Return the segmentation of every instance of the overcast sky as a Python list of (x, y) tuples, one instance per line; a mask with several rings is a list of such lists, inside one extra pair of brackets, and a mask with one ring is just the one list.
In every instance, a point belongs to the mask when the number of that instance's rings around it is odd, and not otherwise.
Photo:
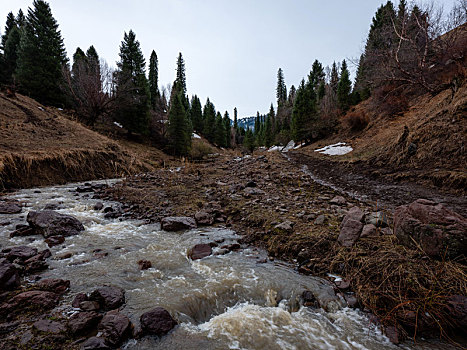
[[(94, 45), (99, 55), (114, 67), (119, 58), (118, 54), (124, 31), (134, 30), (148, 63), (151, 50), (155, 50), (159, 59), (159, 84), (164, 85), (175, 80), (176, 58), (181, 51), (185, 60), (188, 95), (197, 94), (204, 104), (208, 96), (222, 114), (226, 109), (233, 117), (233, 108), (238, 107), (239, 117), (254, 115), (258, 111), (267, 113), (270, 105), (276, 101), (275, 92), (277, 71), (279, 67), (283, 69), (287, 86), (298, 85), (301, 79), (307, 75), (314, 60), (318, 59), (325, 66), (344, 59), (353, 59), (360, 56), (373, 15), (383, 0), (228, 0), (50, 0), (51, 9), (63, 36), (68, 56), (71, 57), (78, 46), (85, 51), (90, 45)], [(15, 14), (21, 7), (26, 14), (28, 6), (32, 6), (32, 0), (0, 0), (0, 16), (2, 33), (7, 13), (12, 10)], [(448, 11), (456, 0), (437, 0)]]

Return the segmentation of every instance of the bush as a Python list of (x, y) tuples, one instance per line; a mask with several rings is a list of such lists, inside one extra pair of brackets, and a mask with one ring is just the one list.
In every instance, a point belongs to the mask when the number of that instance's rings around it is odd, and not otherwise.
[(355, 111), (350, 111), (344, 118), (344, 125), (345, 125), (353, 131), (359, 131), (364, 129), (368, 124), (369, 123), (369, 119), (367, 115), (363, 112)]
[(193, 139), (192, 142), (190, 154), (191, 159), (196, 160), (200, 160), (206, 157), (207, 155), (215, 152), (213, 148), (209, 144), (202, 140), (198, 139)]

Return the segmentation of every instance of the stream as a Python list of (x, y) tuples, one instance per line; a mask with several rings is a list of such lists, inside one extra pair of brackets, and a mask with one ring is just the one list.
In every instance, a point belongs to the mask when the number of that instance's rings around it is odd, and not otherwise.
[[(220, 249), (215, 247), (213, 256), (191, 262), (186, 256), (187, 250), (197, 243), (217, 242), (221, 245), (235, 242), (241, 237), (227, 228), (209, 227), (176, 233), (162, 231), (159, 224), (150, 224), (134, 220), (106, 219), (103, 212), (92, 209), (98, 201), (88, 194), (78, 194), (75, 190), (79, 184), (22, 190), (8, 197), (25, 203), (22, 214), (0, 215), (0, 249), (16, 245), (29, 245), (41, 250), (48, 248), (42, 236), (17, 237), (9, 239), (9, 235), (17, 224), (24, 224), (28, 210), (42, 210), (46, 205), (55, 204), (59, 206), (58, 212), (72, 215), (81, 221), (86, 229), (79, 236), (67, 237), (65, 243), (51, 248), (52, 256), (48, 259), (49, 269), (40, 274), (41, 278), (58, 278), (71, 280), (70, 290), (59, 305), (59, 311), (68, 316), (77, 311), (69, 305), (78, 292), (89, 292), (103, 285), (119, 286), (125, 290), (126, 303), (122, 311), (137, 325), (141, 314), (157, 306), (165, 307), (177, 320), (180, 325), (164, 337), (147, 336), (139, 340), (130, 340), (121, 348), (128, 349), (373, 349), (398, 349), (378, 329), (372, 326), (363, 312), (342, 307), (342, 302), (334, 296), (329, 282), (319, 278), (297, 274), (292, 266), (280, 261), (270, 261), (265, 251), (251, 247), (221, 255), (215, 255)], [(305, 290), (311, 291), (328, 309), (301, 307), (300, 297)], [(141, 271), (136, 263), (142, 259), (152, 261), (152, 268)], [(105, 202), (103, 207), (118, 206), (118, 203)], [(415, 348), (413, 344), (407, 343), (403, 348)]]

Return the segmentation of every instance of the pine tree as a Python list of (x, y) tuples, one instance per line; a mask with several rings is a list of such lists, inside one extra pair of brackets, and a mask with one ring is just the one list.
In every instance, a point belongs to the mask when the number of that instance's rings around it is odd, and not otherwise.
[(193, 126), (194, 131), (201, 134), (203, 133), (204, 125), (203, 115), (202, 110), (201, 101), (196, 95), (192, 97), (190, 115)]
[(224, 124), (222, 116), (220, 112), (217, 112), (216, 116), (215, 131), (215, 142), (217, 146), (221, 147), (225, 147), (226, 135), (225, 127)]
[(19, 28), (23, 27), (26, 22), (26, 19), (22, 10), (20, 8), (16, 17), (16, 24), (18, 27)]
[(187, 90), (186, 86), (185, 65), (184, 60), (182, 56), (182, 53), (179, 53), (179, 55), (177, 59), (177, 68), (176, 72), (177, 72), (176, 76), (177, 88), (183, 95), (185, 95)]
[(94, 46), (92, 45), (91, 45), (86, 52), (86, 55), (88, 67), (88, 73), (97, 78), (100, 83), (100, 67), (99, 56)]
[(314, 137), (313, 132), (315, 131), (314, 126), (317, 121), (316, 96), (312, 87), (310, 84), (306, 84), (303, 79), (296, 93), (295, 101), (292, 113), (292, 118), (291, 127), (292, 135), (296, 142), (307, 141)]
[(287, 91), (285, 82), (283, 72), (281, 68), (279, 68), (277, 75), (277, 81), (276, 94), (278, 106), (283, 104), (286, 102), (287, 98)]
[(73, 56), (72, 73), (72, 74), (75, 78), (81, 73), (80, 70), (82, 70), (82, 66), (87, 64), (87, 59), (86, 55), (81, 48), (78, 47), (75, 52)]
[(43, 104), (60, 105), (64, 102), (64, 94), (61, 88), (63, 80), (62, 67), (67, 63), (67, 59), (63, 41), (56, 21), (53, 17), (49, 4), (42, 0), (34, 0), (33, 4), (34, 8), (29, 8), (26, 23), (22, 32), (18, 53), (16, 76), (22, 92), (28, 94)]
[(237, 112), (237, 108), (235, 106), (234, 111), (234, 129), (237, 130), (238, 128)]
[(117, 77), (117, 102), (119, 107), (117, 111), (117, 120), (127, 129), (129, 133), (139, 133), (144, 134), (148, 132), (150, 101), (149, 85), (145, 73), (145, 60), (141, 51), (139, 42), (137, 40), (134, 32), (131, 29), (128, 33), (124, 32), (124, 38), (120, 47), (120, 60), (117, 64), (118, 68)]
[(245, 149), (246, 149), (250, 152), (253, 152), (255, 142), (253, 133), (250, 128), (247, 128), (243, 141), (243, 145)]
[(7, 16), (6, 23), (4, 31), (4, 33), (1, 37), (1, 49), (4, 49), (7, 40), (10, 32), (13, 28), (17, 28), (17, 25), (15, 17), (13, 13), (11, 12), (9, 12)]
[(339, 81), (339, 75), (336, 63), (334, 61), (331, 69), (330, 86), (332, 90), (336, 95)]
[(208, 98), (203, 110), (204, 128), (204, 135), (209, 142), (214, 143), (215, 139), (215, 133), (216, 113), (215, 108), (212, 102), (210, 102), (209, 98)]
[(272, 145), (274, 137), (273, 136), (272, 123), (272, 119), (271, 115), (268, 115), (266, 118), (264, 129), (264, 145), (269, 148)]
[(5, 83), (10, 84), (14, 82), (14, 75), (17, 67), (18, 51), (21, 37), (19, 28), (15, 26), (10, 31), (4, 47), (4, 57), (3, 55), (4, 63), (4, 67)]
[(229, 113), (226, 111), (224, 115), (223, 121), (224, 125), (225, 133), (225, 145), (227, 148), (231, 148), (231, 121), (229, 117)]
[(352, 84), (350, 80), (350, 74), (347, 68), (347, 64), (345, 59), (342, 64), (340, 78), (338, 85), (337, 96), (339, 107), (344, 111), (348, 111), (350, 104), (350, 95)]
[(169, 144), (172, 152), (176, 155), (181, 156), (185, 156), (189, 153), (191, 146), (191, 133), (189, 129), (189, 124), (187, 118), (186, 112), (184, 108), (180, 94), (178, 94), (173, 100), (169, 113), (169, 125), (168, 129), (169, 139)]
[(288, 100), (288, 104), (291, 106), (293, 106), (295, 100), (296, 94), (296, 89), (294, 85), (292, 85), (289, 92)]
[(153, 110), (156, 110), (160, 99), (160, 93), (158, 87), (158, 58), (156, 52), (153, 50), (151, 53), (149, 65), (149, 87), (151, 98), (151, 105)]
[(324, 69), (321, 63), (316, 59), (313, 64), (311, 72), (309, 74), (308, 78), (308, 82), (311, 86), (314, 91), (317, 92), (320, 84), (324, 81), (325, 76)]

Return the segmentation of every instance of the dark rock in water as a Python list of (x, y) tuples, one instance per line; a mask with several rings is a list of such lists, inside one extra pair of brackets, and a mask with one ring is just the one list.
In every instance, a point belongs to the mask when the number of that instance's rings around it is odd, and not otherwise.
[(76, 188), (76, 192), (81, 193), (89, 192), (93, 192), (93, 189), (90, 184), (88, 185), (80, 186)]
[(93, 209), (97, 211), (98, 211), (102, 210), (104, 206), (102, 202), (98, 202), (94, 205)]
[(303, 302), (303, 305), (307, 307), (319, 307), (318, 301), (317, 301), (315, 297), (311, 291), (305, 290), (302, 294), (301, 298)]
[(47, 319), (41, 319), (43, 320), (36, 321), (33, 325), (33, 327), (37, 330), (41, 332), (43, 332), (55, 334), (63, 332), (67, 329), (66, 328), (62, 323), (54, 321)]
[(20, 284), (19, 274), (18, 271), (14, 265), (10, 263), (5, 259), (0, 259), (0, 290), (10, 290), (15, 288), (19, 286)]
[(55, 236), (51, 236), (46, 239), (45, 240), (45, 241), (48, 245), (50, 247), (56, 246), (61, 244), (64, 243), (65, 239), (62, 235), (53, 235)]
[(0, 315), (4, 312), (9, 313), (13, 311), (15, 312), (19, 312), (25, 309), (29, 309), (35, 311), (48, 310), (54, 308), (58, 303), (60, 296), (56, 293), (44, 291), (28, 291), (19, 294), (10, 299), (8, 303), (1, 306), (0, 311)]
[(1, 253), (6, 253), (6, 258), (10, 261), (14, 261), (15, 259), (19, 259), (23, 261), (28, 259), (36, 255), (37, 254), (37, 250), (38, 249), (27, 246), (15, 246), (15, 247), (3, 249)]
[(105, 343), (105, 339), (101, 337), (92, 337), (88, 339), (82, 344), (82, 349), (85, 350), (105, 350), (112, 349)]
[(152, 310), (143, 314), (140, 319), (141, 326), (142, 330), (145, 334), (154, 334), (160, 336), (167, 334), (171, 330), (178, 324), (172, 317), (168, 311), (161, 307), (157, 307)]
[(70, 286), (70, 281), (68, 280), (56, 279), (43, 279), (34, 285), (34, 289), (39, 290), (54, 292), (54, 293), (61, 294), (65, 293), (69, 288)]
[(48, 264), (44, 261), (40, 260), (36, 261), (34, 261), (30, 263), (26, 266), (26, 272), (28, 273), (32, 273), (40, 271), (45, 270), (48, 268)]
[(412, 248), (415, 247), (414, 240), (421, 247), (426, 254), (432, 257), (442, 258), (446, 252), (448, 258), (453, 259), (465, 256), (467, 249), (467, 219), (437, 203), (423, 199), (419, 199), (408, 205), (404, 205), (396, 208), (394, 216), (394, 233), (402, 244)]
[(212, 225), (214, 222), (214, 216), (211, 214), (205, 211), (200, 211), (195, 214), (195, 219), (198, 225)]
[(108, 256), (108, 252), (105, 251), (101, 249), (96, 249), (94, 250), (93, 251), (93, 255), (98, 258), (102, 258)]
[(98, 311), (100, 308), (100, 306), (98, 302), (94, 301), (83, 301), (79, 303), (79, 308), (84, 311)]
[(46, 205), (45, 204), (44, 210), (57, 210), (62, 209), (65, 207), (61, 204), (51, 203)]
[(92, 311), (90, 312), (79, 312), (70, 317), (68, 321), (68, 327), (71, 333), (75, 336), (88, 334), (92, 332), (97, 326), (100, 320), (102, 319), (102, 315)]
[(197, 244), (188, 251), (187, 256), (193, 260), (197, 260), (211, 255), (212, 253), (212, 247), (208, 244)]
[(30, 226), (37, 232), (41, 234), (46, 238), (56, 235), (69, 236), (75, 235), (84, 230), (84, 226), (74, 217), (48, 210), (37, 212), (31, 211), (28, 213), (27, 220)]
[(16, 230), (10, 233), (10, 238), (21, 236), (26, 236), (38, 234), (29, 226), (27, 225), (17, 225), (16, 228)]
[(347, 247), (351, 247), (358, 239), (363, 228), (363, 223), (361, 222), (364, 216), (364, 214), (359, 207), (352, 207), (344, 218), (341, 224), (340, 233), (338, 237), (338, 241), (342, 246)]
[(196, 228), (197, 227), (195, 219), (190, 217), (166, 217), (161, 220), (161, 228), (166, 231), (176, 231)]
[(77, 308), (79, 308), (82, 301), (88, 301), (88, 296), (84, 293), (78, 293), (75, 297), (72, 303), (72, 307)]
[(125, 303), (125, 293), (122, 288), (110, 286), (105, 286), (107, 287), (102, 287), (97, 289), (90, 294), (89, 300), (93, 300), (98, 302), (104, 310), (113, 310), (118, 308)]
[(150, 261), (146, 260), (139, 260), (138, 263), (140, 270), (146, 270), (152, 267), (152, 263)]
[(109, 206), (103, 209), (104, 213), (110, 213), (115, 211), (113, 207)]
[(51, 256), (51, 253), (49, 249), (46, 249), (42, 251), (30, 258), (23, 262), (26, 265), (39, 261), (43, 261)]
[(20, 204), (16, 202), (10, 201), (0, 201), (0, 214), (16, 214), (21, 212), (22, 210), (22, 208)]
[(130, 333), (131, 329), (131, 325), (130, 321), (128, 317), (113, 310), (114, 311), (107, 312), (101, 321), (98, 327), (99, 332), (102, 332), (102, 337), (105, 338), (106, 342), (113, 346), (117, 346), (127, 339)]

